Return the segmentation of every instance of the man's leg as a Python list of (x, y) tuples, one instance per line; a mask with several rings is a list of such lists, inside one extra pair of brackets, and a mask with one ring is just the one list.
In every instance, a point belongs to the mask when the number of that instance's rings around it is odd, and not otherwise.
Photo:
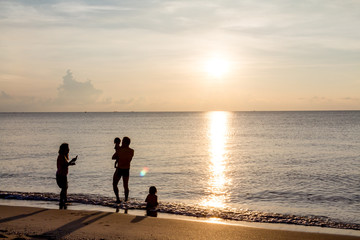
[(123, 184), (125, 196), (125, 202), (129, 201), (128, 200), (129, 192), (128, 184), (129, 180), (129, 176), (123, 176)]
[(120, 181), (121, 176), (119, 177), (117, 173), (118, 170), (116, 170), (113, 176), (113, 189), (116, 196), (116, 202), (119, 203), (120, 203), (119, 192), (118, 186), (117, 186), (119, 181)]

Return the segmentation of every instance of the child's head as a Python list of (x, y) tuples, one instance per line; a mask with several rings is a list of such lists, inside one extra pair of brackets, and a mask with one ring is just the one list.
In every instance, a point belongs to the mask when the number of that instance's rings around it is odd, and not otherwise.
[(114, 140), (114, 144), (120, 144), (121, 141), (120, 138), (116, 137)]
[(155, 186), (151, 186), (149, 189), (149, 194), (156, 194), (157, 192), (157, 190)]

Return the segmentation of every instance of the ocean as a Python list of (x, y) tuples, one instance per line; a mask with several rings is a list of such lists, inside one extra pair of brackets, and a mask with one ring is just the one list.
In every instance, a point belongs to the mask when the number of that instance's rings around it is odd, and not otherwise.
[[(360, 111), (297, 111), (293, 112), (118, 112), (98, 113), (90, 112), (68, 113), (0, 113), (0, 199), (39, 200), (53, 202), (56, 206), (60, 191), (55, 180), (57, 154), (60, 144), (67, 142), (70, 147), (70, 158), (78, 156), (77, 164), (69, 168), (69, 199), (77, 203), (113, 207), (115, 198), (112, 188), (112, 178), (114, 171), (114, 163), (111, 157), (114, 152), (113, 138), (127, 136), (131, 138), (131, 146), (135, 151), (130, 170), (130, 200), (125, 207), (131, 209), (143, 209), (149, 186), (156, 186), (160, 203), (159, 212), (199, 217), (227, 219), (239, 221), (280, 223), (360, 230)], [(121, 181), (119, 187), (121, 199), (124, 197)]]

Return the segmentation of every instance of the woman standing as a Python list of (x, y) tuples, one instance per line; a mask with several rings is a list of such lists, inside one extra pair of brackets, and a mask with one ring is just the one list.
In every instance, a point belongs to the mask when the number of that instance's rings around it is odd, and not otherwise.
[(59, 209), (65, 209), (68, 207), (66, 206), (67, 200), (67, 192), (68, 184), (67, 180), (68, 168), (69, 165), (75, 165), (75, 161), (77, 160), (77, 156), (74, 158), (69, 162), (69, 145), (66, 143), (64, 143), (60, 146), (58, 154), (59, 153), (57, 160), (57, 167), (56, 178), (57, 184), (61, 189), (60, 196)]

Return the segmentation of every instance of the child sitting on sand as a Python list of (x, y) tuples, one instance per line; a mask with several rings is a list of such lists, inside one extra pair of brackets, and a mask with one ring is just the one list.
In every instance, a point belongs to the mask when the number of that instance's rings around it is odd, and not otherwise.
[(151, 186), (149, 189), (149, 193), (147, 197), (146, 198), (145, 202), (147, 203), (146, 208), (147, 212), (147, 216), (156, 217), (157, 217), (157, 208), (158, 204), (157, 197), (156, 192), (157, 194), (157, 190), (155, 186)]
[(115, 152), (112, 157), (112, 159), (116, 160), (115, 161), (114, 166), (114, 168), (117, 168), (118, 162), (118, 152), (120, 148), (120, 142), (121, 142), (120, 138), (116, 137), (114, 140), (115, 148), (114, 146)]

